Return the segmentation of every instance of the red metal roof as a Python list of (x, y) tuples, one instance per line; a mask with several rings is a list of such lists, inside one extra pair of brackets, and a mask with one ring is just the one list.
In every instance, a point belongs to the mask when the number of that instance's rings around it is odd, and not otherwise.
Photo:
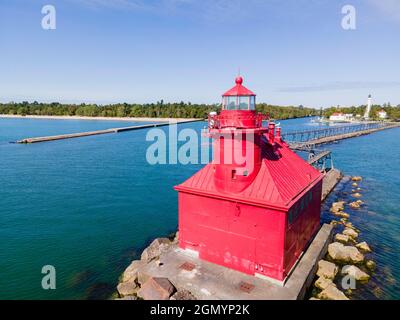
[(251, 91), (242, 85), (243, 81), (243, 77), (239, 76), (235, 79), (236, 84), (235, 86), (226, 92), (223, 96), (255, 96), (255, 94)]
[(229, 194), (220, 192), (215, 188), (213, 165), (209, 164), (186, 181), (175, 188), (179, 191), (201, 193), (221, 197), (232, 198), (233, 200), (247, 202), (276, 207), (286, 207), (300, 195), (304, 191), (322, 179), (322, 175), (314, 168), (296, 154), (284, 143), (277, 142), (275, 151), (270, 148), (265, 152), (261, 168), (257, 176), (250, 186), (238, 194)]

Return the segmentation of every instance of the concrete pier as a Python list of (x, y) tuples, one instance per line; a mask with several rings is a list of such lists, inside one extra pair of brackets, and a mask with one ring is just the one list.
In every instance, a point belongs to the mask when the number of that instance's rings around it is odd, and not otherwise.
[[(159, 277), (166, 278), (179, 290), (187, 290), (199, 300), (296, 300), (305, 298), (307, 288), (311, 285), (316, 271), (317, 263), (326, 253), (328, 245), (332, 237), (333, 225), (324, 224), (289, 276), (284, 286), (280, 285), (268, 280), (248, 275), (222, 266), (198, 259), (189, 252), (179, 249), (177, 244), (170, 245), (166, 251), (162, 252), (158, 260), (153, 260), (138, 269), (139, 277), (139, 282), (143, 282), (152, 277)], [(183, 265), (190, 265), (192, 270), (186, 270)]]
[[(27, 138), (17, 141), (17, 143), (22, 144), (28, 144), (35, 143), (52, 141), (66, 139), (76, 138), (89, 136), (106, 134), (137, 130), (149, 128), (167, 126), (173, 123), (169, 122), (165, 122), (163, 123), (157, 123), (141, 125), (131, 126), (127, 127), (113, 128), (101, 130), (86, 132), (67, 134), (58, 135), (41, 137)], [(201, 119), (197, 119), (195, 120), (191, 119), (189, 120), (185, 120), (177, 121), (176, 124), (180, 124), (187, 123), (205, 121)]]
[(326, 198), (340, 181), (342, 180), (343, 176), (343, 174), (338, 170), (333, 168), (327, 172), (324, 177), (323, 182), (321, 199), (323, 202)]

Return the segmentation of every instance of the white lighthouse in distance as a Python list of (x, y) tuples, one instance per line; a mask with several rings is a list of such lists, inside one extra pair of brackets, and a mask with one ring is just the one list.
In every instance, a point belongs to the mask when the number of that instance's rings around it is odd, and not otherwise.
[(372, 103), (372, 97), (370, 94), (368, 97), (368, 102), (367, 107), (365, 112), (364, 117), (365, 120), (369, 120), (369, 116), (371, 111)]

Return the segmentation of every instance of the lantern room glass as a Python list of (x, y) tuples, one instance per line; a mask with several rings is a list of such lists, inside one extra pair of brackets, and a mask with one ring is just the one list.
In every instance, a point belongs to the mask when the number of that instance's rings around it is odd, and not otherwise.
[(237, 104), (237, 97), (235, 96), (227, 96), (229, 97), (225, 97), (225, 110), (236, 110)]
[(225, 96), (223, 99), (223, 104), (224, 110), (255, 110), (255, 96)]
[(249, 105), (250, 99), (249, 101), (249, 96), (242, 96), (238, 97), (238, 110), (249, 110)]
[(256, 108), (256, 101), (255, 96), (250, 96), (250, 109), (248, 110), (255, 110)]

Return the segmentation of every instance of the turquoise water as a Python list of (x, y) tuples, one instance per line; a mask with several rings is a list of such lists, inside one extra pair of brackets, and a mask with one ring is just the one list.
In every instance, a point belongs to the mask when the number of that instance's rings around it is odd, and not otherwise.
[[(167, 235), (177, 229), (177, 196), (173, 186), (183, 181), (199, 169), (202, 165), (149, 165), (146, 160), (146, 149), (151, 144), (144, 139), (148, 130), (143, 130), (28, 145), (12, 144), (8, 142), (28, 137), (102, 129), (130, 125), (125, 122), (60, 120), (0, 119), (0, 161), (1, 165), (0, 186), (0, 299), (78, 299), (105, 298), (113, 291), (121, 273), (131, 260), (155, 237)], [(400, 164), (400, 129), (393, 129), (368, 136), (347, 140), (328, 147), (334, 151), (335, 165), (349, 175), (362, 175), (363, 200), (368, 204), (367, 208), (353, 215), (358, 220), (354, 222), (363, 232), (362, 236), (376, 251), (375, 258), (378, 263), (378, 270), (371, 283), (382, 290), (380, 298), (400, 298), (400, 289), (397, 282), (400, 277), (399, 219), (400, 185), (397, 170)], [(41, 289), (41, 268), (45, 265), (54, 265), (57, 272), (57, 289), (48, 291)], [(281, 121), (283, 130), (311, 129), (317, 127), (305, 119)], [(179, 129), (194, 128), (199, 132), (206, 123), (179, 124)], [(371, 287), (360, 288), (359, 297), (374, 298), (367, 293)], [(167, 133), (169, 128), (159, 128)], [(324, 219), (329, 219), (325, 212)]]
[[(351, 216), (350, 221), (361, 230), (360, 239), (370, 244), (373, 252), (370, 256), (377, 264), (377, 270), (367, 285), (360, 286), (360, 290), (355, 290), (354, 299), (400, 299), (400, 178), (397, 171), (400, 166), (400, 128), (378, 132), (370, 135), (342, 141), (337, 144), (329, 145), (328, 148), (333, 151), (336, 168), (342, 169), (346, 174), (361, 175), (363, 180), (359, 185), (365, 206), (358, 210), (345, 209)], [(352, 188), (350, 182), (340, 187), (340, 192), (332, 196), (329, 201), (355, 199), (350, 196)], [(323, 218), (327, 223), (332, 217), (327, 210), (330, 203), (327, 201)]]
[(22, 118), (24, 119), (16, 119), (0, 118), (0, 143), (13, 142), (26, 138), (56, 135), (98, 130), (146, 124), (147, 122), (119, 121), (97, 120), (60, 120), (38, 119)]

